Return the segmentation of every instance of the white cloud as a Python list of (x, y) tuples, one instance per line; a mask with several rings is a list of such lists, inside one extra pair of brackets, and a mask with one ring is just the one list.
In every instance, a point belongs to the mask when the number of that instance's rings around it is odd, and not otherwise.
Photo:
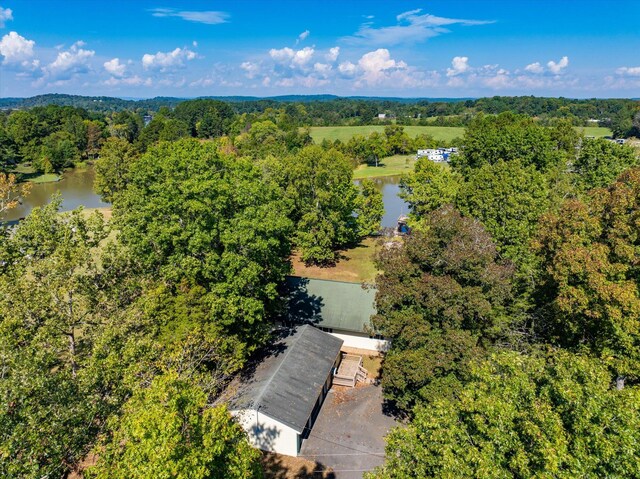
[(310, 47), (306, 47), (302, 49), (297, 51), (296, 51), (292, 60), (293, 65), (302, 66), (306, 65), (310, 61), (314, 54), (314, 49)]
[(325, 54), (325, 59), (330, 62), (332, 62), (336, 61), (340, 53), (340, 47), (336, 46), (329, 49), (329, 53)]
[(525, 70), (531, 73), (538, 74), (540, 74), (544, 72), (544, 68), (539, 62), (535, 62), (530, 64), (525, 67)]
[(280, 49), (270, 49), (269, 54), (272, 59), (277, 62), (285, 62), (290, 60), (295, 56), (295, 51), (288, 47)]
[(634, 77), (640, 77), (640, 66), (636, 67), (621, 67), (616, 70), (616, 73), (619, 75)]
[(316, 62), (313, 67), (314, 71), (320, 75), (325, 78), (330, 74), (332, 70), (332, 66), (330, 64), (322, 63)]
[(8, 8), (4, 8), (0, 7), (0, 28), (4, 28), (7, 21), (13, 20), (13, 14), (12, 10)]
[(12, 32), (3, 36), (0, 42), (0, 54), (4, 56), (3, 64), (20, 64), (26, 62), (34, 56), (33, 48), (35, 45), (35, 41), (26, 39), (13, 30)]
[(152, 86), (153, 83), (151, 78), (142, 78), (137, 75), (133, 75), (135, 76), (125, 78), (121, 78), (111, 77), (103, 83), (108, 86), (117, 86), (121, 85), (130, 86)]
[(116, 77), (121, 77), (125, 75), (126, 69), (126, 65), (121, 63), (120, 62), (119, 58), (114, 58), (106, 62), (103, 65), (106, 71), (112, 75)]
[(397, 61), (391, 58), (389, 51), (386, 49), (378, 49), (364, 54), (358, 62), (358, 66), (361, 71), (361, 79), (368, 84), (375, 84), (380, 82), (387, 78), (387, 74), (391, 71), (401, 69), (407, 69), (406, 63), (402, 61)]
[(80, 41), (73, 44), (69, 50), (59, 52), (55, 60), (44, 68), (45, 73), (48, 80), (63, 81), (71, 79), (74, 75), (88, 72), (90, 68), (89, 61), (95, 56), (95, 51), (80, 48), (86, 44)]
[(155, 54), (144, 54), (142, 58), (142, 65), (145, 70), (159, 70), (163, 72), (169, 71), (184, 67), (186, 61), (192, 61), (198, 57), (196, 53), (186, 48), (177, 48), (170, 52), (158, 52)]
[(230, 17), (229, 13), (218, 11), (180, 11), (168, 8), (157, 8), (151, 10), (153, 17), (177, 17), (187, 21), (212, 25), (217, 24), (226, 23)]
[(363, 24), (353, 36), (343, 39), (349, 42), (371, 45), (394, 45), (402, 43), (415, 43), (449, 32), (444, 26), (457, 25), (469, 26), (493, 23), (492, 21), (469, 20), (440, 17), (429, 14), (420, 14), (421, 9), (416, 9), (399, 14), (396, 18), (398, 23), (396, 25), (377, 28), (373, 27), (371, 22)]
[(554, 74), (559, 74), (568, 66), (569, 62), (569, 60), (567, 56), (563, 56), (559, 62), (549, 61), (547, 64), (548, 70)]
[(346, 78), (353, 78), (355, 75), (357, 70), (357, 66), (351, 62), (350, 61), (346, 61), (341, 63), (338, 67), (338, 70), (341, 75)]
[(303, 41), (309, 36), (310, 32), (309, 30), (306, 30), (300, 34), (297, 38), (297, 41)]
[(468, 71), (470, 67), (468, 63), (468, 57), (464, 56), (465, 57), (457, 56), (452, 59), (451, 65), (452, 63), (452, 68), (447, 68), (447, 76), (451, 77), (459, 75)]
[(244, 61), (240, 66), (240, 68), (246, 72), (245, 75), (247, 78), (252, 79), (256, 77), (259, 74), (260, 70), (260, 65), (256, 63), (248, 61)]

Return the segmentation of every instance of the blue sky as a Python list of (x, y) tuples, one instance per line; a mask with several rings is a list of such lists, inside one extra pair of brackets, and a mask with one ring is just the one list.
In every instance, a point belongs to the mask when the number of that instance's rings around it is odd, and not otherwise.
[(31, 0), (0, 0), (0, 96), (29, 96), (50, 92), (131, 97), (163, 96), (321, 94), (421, 97), (468, 97), (502, 95), (593, 97), (640, 97), (640, 2), (635, 0), (609, 1), (570, 0), (490, 1), (334, 1), (264, 1)]

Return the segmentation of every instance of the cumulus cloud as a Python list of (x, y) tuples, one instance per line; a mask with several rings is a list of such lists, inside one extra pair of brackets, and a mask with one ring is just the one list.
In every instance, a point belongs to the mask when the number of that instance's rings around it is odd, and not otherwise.
[(121, 63), (120, 62), (119, 58), (114, 58), (106, 62), (103, 65), (106, 71), (115, 77), (121, 77), (125, 75), (126, 69), (126, 65)]
[(186, 48), (177, 48), (170, 52), (158, 52), (155, 54), (144, 54), (142, 58), (142, 65), (145, 70), (157, 70), (165, 72), (174, 70), (185, 67), (185, 62), (194, 60), (198, 57), (196, 53)]
[(285, 62), (290, 60), (295, 56), (295, 51), (288, 47), (280, 49), (270, 49), (269, 54), (272, 59), (277, 62)]
[(335, 62), (337, 59), (340, 53), (340, 47), (337, 46), (335, 47), (330, 48), (327, 54), (325, 54), (325, 59), (329, 62)]
[(245, 61), (240, 65), (241, 69), (245, 71), (245, 76), (250, 79), (254, 78), (259, 74), (260, 70), (260, 65), (256, 63), (248, 61)]
[(34, 54), (33, 49), (35, 45), (35, 41), (26, 39), (14, 31), (4, 35), (0, 41), (0, 54), (4, 57), (3, 62), (4, 65), (15, 64), (24, 64), (25, 67)]
[(388, 73), (397, 70), (407, 69), (407, 64), (402, 61), (397, 61), (391, 58), (389, 50), (385, 49), (378, 49), (364, 54), (358, 62), (358, 66), (362, 73), (361, 80), (369, 84), (377, 84), (387, 78)]
[(633, 77), (640, 77), (640, 66), (636, 67), (621, 67), (616, 70), (616, 73), (619, 75)]
[(79, 41), (71, 46), (69, 50), (59, 52), (55, 60), (51, 63), (43, 68), (48, 80), (63, 81), (71, 79), (74, 75), (88, 72), (90, 68), (89, 61), (95, 56), (95, 51), (91, 50), (86, 50), (82, 48), (86, 43)]
[(314, 49), (310, 47), (306, 47), (302, 49), (297, 51), (296, 51), (292, 59), (292, 64), (299, 66), (304, 66), (309, 63), (312, 58), (314, 54)]
[(153, 82), (151, 78), (143, 78), (137, 75), (125, 78), (111, 77), (103, 83), (108, 86), (118, 86), (122, 85), (127, 86), (152, 86)]
[(459, 75), (468, 71), (470, 67), (468, 62), (469, 58), (465, 56), (464, 57), (460, 56), (457, 56), (452, 59), (452, 67), (447, 69), (447, 76), (451, 77)]
[(13, 20), (13, 13), (11, 9), (7, 8), (0, 7), (0, 28), (4, 28), (7, 21)]
[(216, 24), (227, 23), (230, 16), (228, 13), (219, 11), (181, 11), (169, 8), (157, 8), (151, 10), (153, 17), (177, 17), (187, 21), (212, 25)]
[(344, 40), (352, 43), (382, 45), (396, 45), (402, 43), (413, 43), (422, 41), (451, 31), (444, 27), (455, 25), (467, 26), (488, 24), (494, 22), (490, 21), (461, 19), (440, 17), (429, 14), (421, 14), (422, 9), (416, 9), (399, 14), (396, 18), (397, 25), (375, 28), (371, 22), (364, 23), (354, 35), (345, 38)]
[(346, 78), (353, 78), (355, 75), (357, 70), (357, 66), (351, 62), (350, 61), (346, 61), (341, 63), (338, 67), (338, 70), (341, 75)]
[(540, 74), (544, 72), (544, 68), (539, 62), (535, 62), (530, 64), (525, 67), (525, 70), (531, 73), (538, 74)]
[(559, 74), (568, 66), (569, 62), (569, 60), (567, 56), (563, 56), (559, 62), (550, 61), (546, 64), (550, 72), (554, 74)]

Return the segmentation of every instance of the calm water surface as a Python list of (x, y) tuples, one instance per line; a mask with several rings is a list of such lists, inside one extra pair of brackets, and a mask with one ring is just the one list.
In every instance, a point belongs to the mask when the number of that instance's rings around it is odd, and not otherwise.
[(62, 198), (61, 211), (67, 211), (72, 210), (82, 205), (88, 208), (95, 208), (108, 206), (108, 204), (102, 201), (98, 195), (93, 192), (93, 185), (95, 177), (95, 172), (93, 166), (89, 166), (85, 168), (71, 170), (64, 172), (62, 180), (57, 182), (37, 184), (33, 184), (30, 194), (24, 199), (23, 204), (16, 208), (9, 211), (5, 219), (10, 221), (25, 217), (35, 207), (43, 206), (49, 203), (53, 194), (59, 192)]
[(397, 226), (397, 221), (399, 216), (409, 214), (409, 209), (408, 204), (397, 196), (400, 190), (399, 188), (399, 184), (401, 176), (388, 176), (386, 177), (372, 178), (378, 189), (383, 195), (383, 200), (385, 212), (381, 223), (382, 227), (393, 227)]
[[(108, 206), (108, 204), (102, 201), (98, 195), (93, 192), (93, 184), (95, 177), (94, 167), (90, 166), (86, 168), (71, 170), (65, 172), (61, 181), (52, 183), (33, 184), (31, 192), (25, 199), (22, 205), (10, 211), (5, 219), (10, 221), (24, 217), (35, 207), (39, 207), (49, 203), (53, 194), (59, 191), (63, 200), (61, 210), (66, 211), (72, 210), (82, 205), (88, 208), (95, 208)], [(398, 197), (400, 176), (387, 176), (389, 177), (372, 178), (378, 189), (382, 192), (385, 211), (382, 221), (382, 227), (396, 227), (398, 216), (409, 213), (408, 204)]]

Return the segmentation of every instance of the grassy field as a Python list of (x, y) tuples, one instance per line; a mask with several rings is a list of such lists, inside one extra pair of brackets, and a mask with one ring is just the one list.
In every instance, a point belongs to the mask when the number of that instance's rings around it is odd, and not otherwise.
[(292, 258), (293, 269), (295, 275), (309, 278), (342, 281), (359, 283), (362, 282), (373, 282), (378, 272), (374, 264), (373, 259), (378, 248), (377, 239), (373, 238), (367, 238), (354, 248), (340, 251), (340, 259), (333, 267), (306, 266), (300, 259), (298, 253), (294, 254)]
[(361, 179), (388, 176), (400, 175), (412, 171), (415, 163), (415, 155), (395, 155), (395, 156), (384, 158), (380, 160), (378, 166), (360, 165), (354, 171), (353, 179)]
[[(337, 139), (345, 142), (355, 135), (360, 134), (366, 136), (375, 131), (382, 133), (384, 130), (384, 125), (367, 125), (363, 126), (342, 126), (320, 127), (311, 127), (310, 134), (315, 143), (321, 143), (325, 138), (333, 141)], [(404, 126), (404, 130), (410, 137), (414, 137), (420, 134), (427, 134), (440, 141), (450, 141), (457, 137), (461, 137), (464, 131), (463, 127), (447, 127), (425, 126)]]
[(10, 172), (16, 174), (20, 180), (25, 181), (29, 181), (33, 183), (39, 183), (56, 182), (60, 180), (60, 176), (53, 174), (42, 174), (38, 173), (30, 166), (20, 164), (14, 169)]
[(602, 137), (607, 136), (612, 136), (612, 132), (609, 128), (603, 127), (575, 127), (578, 131), (586, 136)]

